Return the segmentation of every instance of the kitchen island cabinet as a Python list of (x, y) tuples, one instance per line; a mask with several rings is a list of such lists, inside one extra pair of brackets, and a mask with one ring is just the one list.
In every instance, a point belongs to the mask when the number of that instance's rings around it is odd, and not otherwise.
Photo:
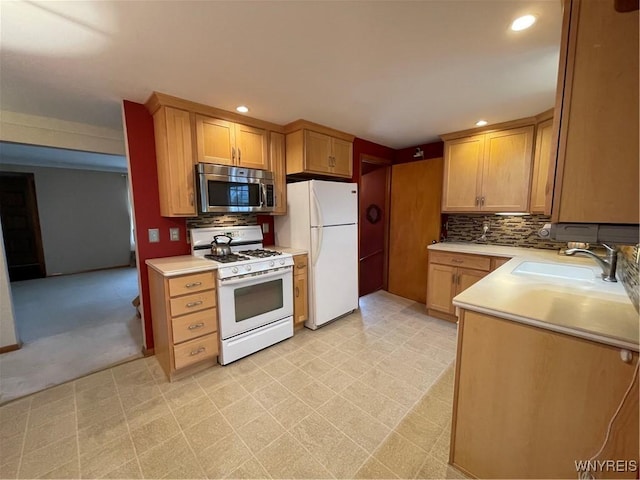
[[(624, 362), (619, 348), (473, 311), (462, 310), (460, 315), (450, 450), (450, 464), (476, 478), (577, 478), (575, 461), (588, 460), (598, 451), (604, 440), (608, 424), (631, 383), (638, 360), (637, 352), (626, 351), (630, 358)], [(637, 378), (613, 426), (609, 442), (597, 460), (623, 460), (621, 469), (627, 468), (627, 472), (608, 472), (605, 478), (636, 478), (636, 472), (629, 467), (638, 461), (638, 383)]]

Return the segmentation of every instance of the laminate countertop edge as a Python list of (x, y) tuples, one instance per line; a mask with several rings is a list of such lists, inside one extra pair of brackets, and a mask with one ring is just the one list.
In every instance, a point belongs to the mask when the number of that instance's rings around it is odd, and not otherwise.
[(217, 270), (217, 265), (213, 262), (209, 260), (195, 257), (191, 255), (176, 256), (159, 258), (147, 259), (145, 262), (148, 267), (156, 271), (166, 277), (171, 277), (208, 271)]

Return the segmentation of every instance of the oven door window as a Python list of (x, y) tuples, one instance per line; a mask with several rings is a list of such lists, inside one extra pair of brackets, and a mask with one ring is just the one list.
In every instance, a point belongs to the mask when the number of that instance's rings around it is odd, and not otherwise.
[(261, 200), (260, 184), (256, 183), (243, 183), (216, 181), (208, 180), (208, 196), (209, 206), (222, 207), (256, 207), (260, 206)]
[(270, 281), (244, 287), (234, 289), (235, 313), (235, 319), (236, 323), (273, 311), (283, 308), (283, 279), (277, 279)]

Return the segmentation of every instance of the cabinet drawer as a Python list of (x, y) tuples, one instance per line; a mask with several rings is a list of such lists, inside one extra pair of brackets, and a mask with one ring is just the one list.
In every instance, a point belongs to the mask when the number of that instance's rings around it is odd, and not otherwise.
[(211, 290), (203, 292), (179, 297), (170, 299), (171, 315), (173, 317), (206, 309), (211, 308), (216, 306), (216, 301), (215, 290)]
[(489, 257), (478, 255), (474, 255), (454, 254), (443, 252), (429, 252), (429, 258), (430, 262), (440, 264), (475, 269), (479, 270), (490, 271), (490, 266), (491, 262)]
[(217, 321), (216, 319), (217, 313), (216, 309), (210, 309), (186, 315), (172, 319), (172, 323), (173, 343), (177, 344), (197, 337), (217, 331)]
[(175, 369), (179, 369), (199, 362), (203, 360), (214, 358), (218, 353), (218, 340), (216, 334), (211, 334), (181, 344), (173, 347), (174, 351), (174, 359)]
[(182, 276), (169, 279), (169, 295), (172, 297), (201, 291), (215, 288), (215, 284), (214, 271)]
[(293, 257), (294, 263), (294, 269), (293, 273), (294, 275), (306, 273), (308, 260), (307, 262), (307, 256), (306, 254), (304, 255), (297, 255)]

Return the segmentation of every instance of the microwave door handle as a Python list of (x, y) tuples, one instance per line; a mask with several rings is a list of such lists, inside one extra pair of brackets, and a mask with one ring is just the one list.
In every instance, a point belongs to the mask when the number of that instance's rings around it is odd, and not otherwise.
[(266, 205), (267, 201), (267, 197), (266, 186), (264, 183), (260, 183), (261, 195), (261, 200), (260, 207), (264, 207)]

